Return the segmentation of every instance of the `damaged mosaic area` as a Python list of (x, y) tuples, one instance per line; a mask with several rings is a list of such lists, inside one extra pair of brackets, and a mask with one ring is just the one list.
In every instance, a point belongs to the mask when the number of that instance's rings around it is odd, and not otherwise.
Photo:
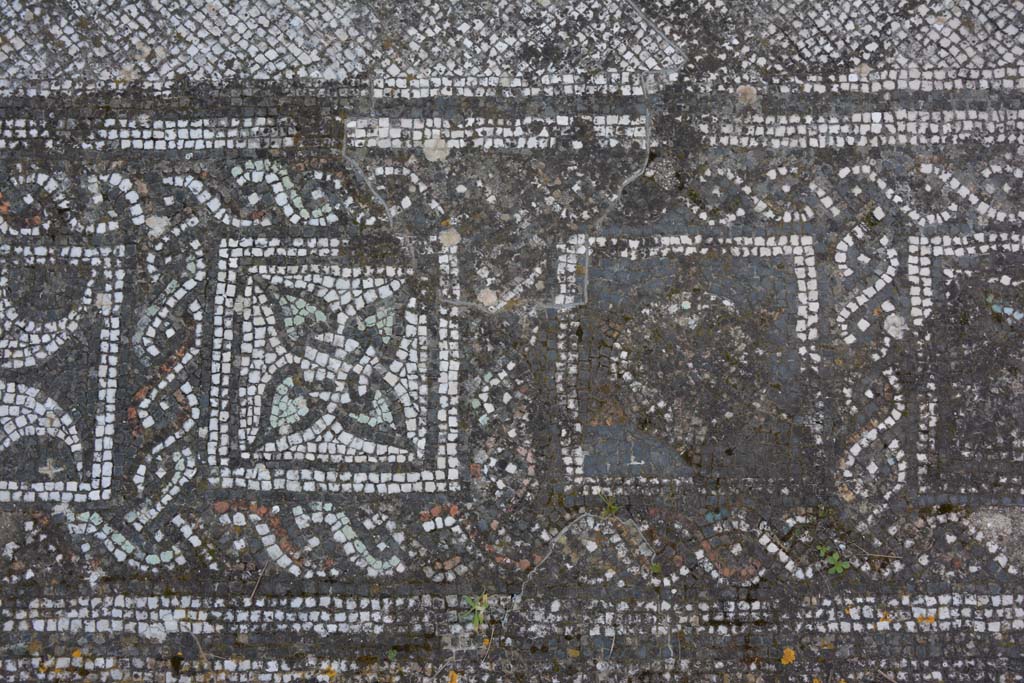
[(368, 682), (605, 681), (1007, 682), (1024, 680), (1024, 87), (1024, 3), (1013, 0), (674, 1), (294, 2), (0, 1), (0, 673), (2, 681)]

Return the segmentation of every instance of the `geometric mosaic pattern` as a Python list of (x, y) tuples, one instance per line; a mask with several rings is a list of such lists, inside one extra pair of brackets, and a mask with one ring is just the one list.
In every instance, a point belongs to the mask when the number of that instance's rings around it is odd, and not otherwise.
[(733, 3), (705, 0), (309, 3), (106, 0), (0, 4), (0, 680), (252, 682), (349, 681), (1024, 681), (1024, 202), (1024, 2), (933, 0)]

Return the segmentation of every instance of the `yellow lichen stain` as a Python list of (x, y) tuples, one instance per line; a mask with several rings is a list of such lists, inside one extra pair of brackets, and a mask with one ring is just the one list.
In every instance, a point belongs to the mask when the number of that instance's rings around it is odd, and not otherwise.
[(786, 647), (783, 651), (782, 657), (780, 658), (780, 662), (784, 665), (789, 665), (793, 663), (796, 659), (796, 653), (792, 648)]
[(459, 677), (457, 672), (455, 671), (450, 671), (448, 679), (448, 683), (458, 683), (458, 679)]
[(932, 624), (936, 622), (936, 619), (934, 615), (923, 615), (916, 618), (917, 622), (921, 624)]

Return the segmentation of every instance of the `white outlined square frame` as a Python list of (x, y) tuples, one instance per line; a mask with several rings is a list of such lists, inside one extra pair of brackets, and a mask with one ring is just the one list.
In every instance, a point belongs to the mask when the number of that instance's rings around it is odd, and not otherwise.
[[(347, 243), (343, 240), (326, 238), (287, 240), (250, 238), (223, 240), (219, 246), (211, 383), (208, 455), (212, 485), (224, 488), (245, 488), (250, 490), (336, 493), (351, 492), (376, 494), (451, 491), (459, 489), (458, 444), (458, 414), (459, 334), (457, 322), (458, 308), (440, 302), (456, 301), (460, 298), (456, 246), (445, 248), (438, 254), (439, 276), (438, 333), (438, 407), (436, 417), (438, 428), (438, 445), (433, 468), (403, 472), (353, 472), (342, 469), (274, 468), (253, 460), (242, 466), (232, 466), (230, 452), (230, 420), (233, 400), (231, 385), (233, 363), (232, 350), (240, 259), (293, 258), (338, 259)], [(431, 455), (427, 452), (423, 457), (429, 462)]]
[[(98, 390), (92, 441), (91, 465), (84, 479), (28, 482), (20, 481), (0, 481), (0, 502), (30, 503), (35, 502), (75, 503), (110, 499), (113, 468), (121, 300), (125, 274), (122, 265), (124, 246), (101, 248), (73, 247), (28, 247), (0, 245), (0, 263), (16, 262), (29, 265), (57, 264), (61, 263), (89, 265), (95, 271), (103, 271), (105, 288), (94, 295), (90, 307), (103, 319), (97, 341), (99, 347), (97, 371)], [(44, 360), (40, 372), (53, 372)], [(61, 353), (58, 347), (53, 353)]]
[[(560, 404), (568, 417), (560, 429), (561, 453), (570, 488), (584, 495), (616, 495), (647, 490), (656, 491), (661, 488), (689, 481), (648, 477), (591, 477), (584, 474), (585, 452), (583, 448), (577, 385), (579, 369), (578, 341), (573, 329), (580, 321), (574, 310), (587, 304), (587, 292), (579, 289), (578, 267), (583, 263), (588, 268), (591, 255), (596, 251), (630, 260), (638, 260), (673, 255), (701, 257), (718, 253), (751, 258), (772, 258), (787, 257), (793, 259), (798, 291), (798, 303), (795, 333), (799, 355), (807, 361), (804, 369), (817, 373), (821, 358), (815, 346), (818, 338), (818, 289), (812, 236), (805, 235), (724, 238), (698, 236), (667, 236), (636, 238), (612, 238), (577, 235), (560, 246), (556, 274), (559, 290), (556, 301), (560, 314), (556, 371), (556, 387)], [(815, 443), (821, 445), (822, 437), (815, 421)], [(815, 403), (820, 408), (820, 392)]]
[(935, 269), (939, 266), (939, 260), (991, 255), (997, 253), (1021, 253), (1024, 246), (1024, 235), (1009, 233), (976, 233), (968, 236), (910, 236), (909, 241), (908, 277), (910, 284), (912, 326), (919, 329), (916, 353), (925, 373), (925, 391), (921, 399), (916, 456), (919, 494), (974, 495), (983, 492), (962, 487), (955, 491), (943, 489), (936, 491), (928, 486), (929, 469), (939, 458), (935, 434), (938, 424), (938, 394), (934, 368), (924, 361), (924, 350), (931, 341), (931, 334), (922, 329), (933, 310)]

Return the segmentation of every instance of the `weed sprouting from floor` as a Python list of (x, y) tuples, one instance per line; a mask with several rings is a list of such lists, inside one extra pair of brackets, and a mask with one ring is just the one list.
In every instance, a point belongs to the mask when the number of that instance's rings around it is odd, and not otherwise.
[(604, 518), (610, 518), (614, 517), (618, 514), (620, 507), (613, 498), (602, 495), (601, 498), (604, 503), (604, 507), (600, 515)]
[(828, 573), (835, 575), (841, 574), (851, 568), (850, 562), (842, 558), (840, 552), (832, 549), (831, 547), (824, 545), (819, 545), (817, 548), (820, 557), (824, 558), (829, 566)]
[(465, 599), (470, 609), (466, 612), (464, 616), (470, 619), (475, 630), (479, 630), (486, 621), (486, 613), (489, 606), (489, 597), (487, 593), (482, 593), (479, 597), (466, 596)]

